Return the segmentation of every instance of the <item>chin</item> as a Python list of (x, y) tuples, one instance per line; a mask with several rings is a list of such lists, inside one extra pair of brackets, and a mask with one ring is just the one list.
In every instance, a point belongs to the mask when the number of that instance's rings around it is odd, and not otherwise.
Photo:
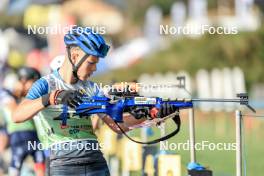
[(82, 81), (85, 81), (89, 79), (90, 76), (85, 76), (87, 77), (82, 77), (78, 78)]

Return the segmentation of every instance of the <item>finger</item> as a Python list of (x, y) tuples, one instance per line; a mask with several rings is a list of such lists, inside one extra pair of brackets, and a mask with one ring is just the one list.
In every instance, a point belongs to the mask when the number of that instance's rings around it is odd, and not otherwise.
[(82, 98), (83, 100), (83, 96), (76, 95), (74, 99), (75, 99), (80, 102), (83, 102)]
[(170, 104), (168, 104), (169, 108), (169, 114), (174, 113), (174, 109), (172, 105)]
[(77, 91), (77, 94), (82, 97), (83, 96), (85, 95), (85, 91), (79, 90), (81, 91)]
[(169, 114), (173, 113), (174, 111), (173, 106), (169, 104)]
[(170, 114), (171, 113), (170, 108), (170, 104), (168, 103), (166, 103), (166, 116)]
[(165, 117), (168, 113), (169, 111), (168, 107), (169, 108), (167, 103), (165, 103), (164, 108), (164, 113), (163, 113)]
[(166, 103), (164, 104), (163, 105), (161, 109), (161, 114), (162, 116), (166, 116), (167, 112), (167, 104)]
[(69, 106), (73, 107), (77, 107), (79, 105), (77, 101), (73, 100), (69, 101), (68, 102)]
[(162, 112), (160, 110), (157, 114), (158, 119), (159, 118), (162, 118)]
[(81, 96), (85, 95), (85, 90), (84, 89), (80, 89), (77, 91)]
[(74, 100), (80, 104), (83, 103), (83, 100), (80, 98), (77, 98)]
[(74, 95), (76, 96), (74, 97), (82, 98), (84, 96), (82, 94), (78, 93)]
[(75, 100), (73, 100), (70, 102), (76, 105), (79, 105), (79, 100), (78, 102), (75, 98)]
[(75, 108), (79, 105), (77, 103), (73, 102), (69, 102), (68, 104), (71, 108)]

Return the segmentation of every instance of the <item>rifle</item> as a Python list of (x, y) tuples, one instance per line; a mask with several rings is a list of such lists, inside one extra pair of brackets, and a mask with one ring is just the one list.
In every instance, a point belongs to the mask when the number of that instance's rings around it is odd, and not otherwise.
[[(163, 99), (159, 97), (148, 97), (140, 96), (136, 93), (132, 93), (116, 92), (112, 92), (109, 94), (113, 97), (110, 98), (105, 96), (100, 97), (98, 96), (94, 96), (90, 97), (86, 96), (83, 97), (83, 103), (79, 105), (76, 109), (76, 114), (81, 116), (85, 116), (94, 114), (103, 113), (109, 115), (114, 121), (120, 129), (123, 134), (131, 140), (137, 143), (142, 144), (153, 144), (162, 141), (166, 140), (175, 135), (180, 131), (181, 122), (179, 114), (179, 111), (183, 109), (193, 108), (193, 102), (234, 102), (239, 103), (246, 106), (250, 109), (255, 112), (255, 111), (248, 103), (248, 97), (246, 93), (237, 94), (238, 98), (234, 99), (176, 99), (172, 100), (168, 99)], [(155, 123), (149, 123), (152, 125), (154, 124), (159, 125), (167, 120), (167, 119), (172, 118), (177, 127), (174, 131), (167, 135), (155, 140), (144, 142), (137, 141), (129, 137), (122, 129), (117, 123), (123, 123), (123, 112), (129, 112), (136, 108), (144, 112), (142, 118), (147, 117), (150, 121)], [(158, 113), (154, 111), (158, 109), (165, 103), (172, 105), (176, 109), (175, 113), (172, 114), (164, 118), (158, 119), (151, 119), (148, 115), (153, 112), (154, 113)], [(65, 106), (62, 114), (62, 125), (67, 125), (67, 106)]]

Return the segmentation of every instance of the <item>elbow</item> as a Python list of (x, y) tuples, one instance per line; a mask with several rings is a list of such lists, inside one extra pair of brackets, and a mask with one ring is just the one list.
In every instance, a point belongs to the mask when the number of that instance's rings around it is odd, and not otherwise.
[(12, 121), (15, 123), (20, 123), (26, 121), (22, 119), (20, 113), (16, 112), (14, 112), (12, 116)]
[(24, 122), (29, 119), (33, 118), (33, 116), (28, 109), (29, 108), (24, 107), (26, 106), (22, 106), (20, 105), (24, 103), (23, 102), (13, 111), (12, 116), (12, 121), (15, 123), (19, 123)]
[(20, 123), (21, 122), (18, 115), (16, 114), (18, 113), (14, 113), (12, 116), (12, 121), (15, 123)]

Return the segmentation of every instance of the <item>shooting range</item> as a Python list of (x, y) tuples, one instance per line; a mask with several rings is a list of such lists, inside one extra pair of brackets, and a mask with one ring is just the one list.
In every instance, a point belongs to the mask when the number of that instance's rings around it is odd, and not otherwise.
[[(263, 139), (264, 115), (264, 2), (260, 0), (141, 0), (50, 0), (46, 1), (34, 0), (21, 1), (15, 0), (1, 0), (0, 6), (0, 176), (14, 175), (31, 176), (69, 175), (105, 175), (122, 176), (262, 176), (264, 161)], [(29, 126), (43, 150), (36, 149), (43, 157), (40, 165), (31, 154), (21, 159), (19, 154), (30, 152), (25, 146), (17, 150), (18, 144), (28, 144), (27, 136)], [(77, 145), (66, 152), (60, 148), (52, 152), (52, 147), (68, 144), (84, 144), (91, 141), (100, 144), (96, 152), (89, 149), (78, 149)], [(19, 70), (26, 66), (41, 72), (41, 80), (28, 80), (21, 77)], [(12, 137), (18, 135), (15, 141)]]

